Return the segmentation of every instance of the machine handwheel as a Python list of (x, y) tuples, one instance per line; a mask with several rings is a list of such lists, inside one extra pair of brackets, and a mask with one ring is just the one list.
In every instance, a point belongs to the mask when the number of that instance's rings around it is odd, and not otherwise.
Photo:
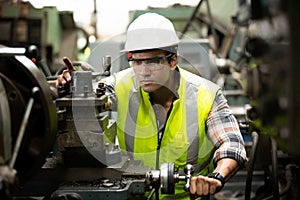
[[(1, 119), (0, 128), (1, 132), (0, 137), (0, 145), (3, 147), (0, 151), (0, 155), (7, 164), (10, 159), (15, 145), (26, 108), (26, 105), (31, 97), (33, 88), (37, 87), (39, 91), (38, 95), (34, 100), (34, 104), (31, 110), (27, 125), (26, 124), (24, 135), (18, 154), (16, 161), (13, 168), (17, 170), (18, 178), (21, 184), (31, 176), (33, 172), (37, 171), (45, 161), (46, 155), (50, 151), (53, 146), (57, 129), (57, 121), (56, 108), (51, 95), (50, 85), (47, 83), (46, 78), (38, 68), (26, 56), (11, 52), (11, 47), (9, 53), (0, 53), (0, 78), (1, 86), (0, 91), (2, 91), (1, 97), (8, 106), (8, 109), (4, 109), (3, 104), (0, 108), (0, 115)], [(5, 126), (1, 126), (1, 124), (6, 124)]]

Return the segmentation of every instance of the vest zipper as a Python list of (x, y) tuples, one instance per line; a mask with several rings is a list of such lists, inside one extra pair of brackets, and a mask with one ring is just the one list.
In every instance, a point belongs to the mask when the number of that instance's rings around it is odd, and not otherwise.
[(166, 126), (168, 119), (173, 108), (173, 105), (174, 101), (178, 98), (174, 97), (173, 96), (172, 103), (169, 110), (168, 111), (164, 125), (162, 129), (160, 130), (162, 131), (158, 131), (158, 142), (156, 154), (156, 169), (159, 170), (159, 161), (160, 149), (162, 140)]

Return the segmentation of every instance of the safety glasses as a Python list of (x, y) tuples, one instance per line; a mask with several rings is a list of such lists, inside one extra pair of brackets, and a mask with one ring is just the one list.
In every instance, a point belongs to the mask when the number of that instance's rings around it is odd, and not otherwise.
[(145, 66), (148, 70), (153, 71), (157, 71), (163, 69), (164, 65), (163, 64), (165, 60), (171, 58), (173, 54), (170, 53), (163, 56), (158, 56), (150, 58), (139, 59), (135, 59), (131, 57), (131, 58), (128, 59), (129, 65), (135, 69), (137, 71), (138, 71), (142, 70), (142, 66)]

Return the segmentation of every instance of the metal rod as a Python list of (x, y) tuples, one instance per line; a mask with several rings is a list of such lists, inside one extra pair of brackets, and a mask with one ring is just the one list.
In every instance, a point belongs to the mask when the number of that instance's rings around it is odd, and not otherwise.
[(259, 134), (257, 132), (253, 131), (252, 134), (252, 146), (250, 154), (249, 162), (248, 167), (246, 180), (245, 195), (245, 200), (250, 200), (251, 196), (251, 192), (252, 182), (254, 166), (255, 162), (257, 147), (259, 139)]
[(39, 91), (39, 88), (35, 87), (32, 89), (33, 97), (30, 98), (27, 105), (19, 131), (18, 135), (14, 149), (11, 160), (10, 159), (9, 167), (12, 168), (14, 167), (18, 153), (19, 152), (22, 141), (27, 125), (30, 114), (32, 110), (32, 108), (34, 104), (34, 98), (35, 94)]
[(93, 17), (93, 23), (95, 24), (93, 24), (95, 32), (94, 35), (95, 33), (96, 40), (98, 38), (98, 34), (97, 21), (97, 2), (98, 1), (94, 0), (94, 4)]
[(183, 37), (183, 36), (190, 26), (192, 21), (195, 17), (197, 12), (201, 5), (203, 1), (204, 0), (200, 0), (198, 4), (195, 8), (187, 23), (182, 32), (179, 38), (182, 39)]
[(147, 196), (147, 200), (151, 200), (151, 199), (153, 196), (156, 190), (157, 189), (153, 188), (150, 193), (148, 197)]
[[(206, 0), (207, 10), (210, 21), (210, 24), (213, 36), (214, 41), (216, 45), (216, 48), (219, 44), (219, 41), (217, 41), (217, 36), (214, 26), (214, 21), (212, 16), (210, 7), (209, 2), (210, 1)], [(215, 51), (217, 50), (215, 49), (214, 49)]]
[(278, 170), (277, 151), (277, 145), (276, 141), (272, 136), (271, 141), (271, 147), (272, 153), (271, 151), (272, 165), (272, 170), (273, 178), (272, 176), (273, 186), (273, 199), (275, 200), (279, 200), (279, 193), (278, 176)]

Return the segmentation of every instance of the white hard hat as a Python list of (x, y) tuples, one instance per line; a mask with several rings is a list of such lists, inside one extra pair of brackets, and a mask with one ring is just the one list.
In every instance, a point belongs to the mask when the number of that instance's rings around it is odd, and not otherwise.
[(152, 49), (162, 48), (171, 46), (178, 45), (179, 39), (177, 35), (174, 27), (171, 21), (165, 17), (161, 15), (154, 13), (145, 13), (136, 18), (129, 26), (127, 32), (127, 38), (124, 49), (121, 51), (128, 51), (126, 52), (132, 51)]

